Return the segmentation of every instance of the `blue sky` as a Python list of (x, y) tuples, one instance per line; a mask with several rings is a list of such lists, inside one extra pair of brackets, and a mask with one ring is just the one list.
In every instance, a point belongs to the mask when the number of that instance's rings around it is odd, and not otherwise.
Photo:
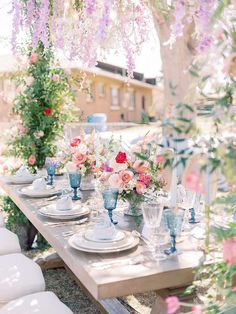
[[(145, 45), (142, 50), (141, 55), (136, 58), (136, 70), (145, 74), (146, 77), (154, 77), (160, 74), (161, 64), (159, 50), (159, 42), (158, 38), (154, 29), (150, 33), (150, 40)], [(2, 55), (11, 54), (11, 47), (10, 43), (12, 30), (12, 20), (11, 16), (9, 12), (11, 8), (11, 0), (0, 0), (0, 56)], [(114, 64), (120, 66), (125, 66), (125, 59), (123, 55), (115, 55), (111, 54), (106, 56), (106, 62)]]

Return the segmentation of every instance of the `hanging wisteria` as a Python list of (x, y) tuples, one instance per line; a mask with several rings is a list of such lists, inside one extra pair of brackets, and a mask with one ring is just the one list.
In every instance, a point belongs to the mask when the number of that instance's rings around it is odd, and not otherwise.
[[(171, 20), (172, 40), (182, 35), (185, 22), (190, 23), (194, 22), (195, 26), (195, 36), (198, 41), (198, 51), (204, 51), (211, 45), (212, 41), (211, 29), (214, 20), (215, 12), (219, 12), (223, 10), (224, 6), (221, 1), (215, 0), (183, 0), (163, 1), (141, 0), (73, 0), (64, 1), (62, 0), (31, 0), (23, 1), (13, 0), (13, 10), (14, 14), (13, 21), (14, 26), (12, 39), (13, 51), (16, 51), (17, 42), (21, 29), (24, 33), (30, 33), (32, 37), (32, 45), (36, 48), (40, 40), (47, 48), (50, 42), (57, 49), (68, 49), (64, 52), (70, 58), (78, 58), (83, 62), (84, 66), (94, 66), (97, 61), (99, 48), (110, 48), (123, 49), (126, 57), (128, 76), (132, 76), (132, 73), (135, 67), (134, 60), (134, 56), (139, 52), (142, 45), (148, 38), (152, 17), (150, 7), (155, 10), (166, 19)], [(166, 2), (164, 6), (168, 8), (164, 15), (159, 6), (161, 2)], [(234, 0), (225, 2), (225, 5), (236, 5)]]

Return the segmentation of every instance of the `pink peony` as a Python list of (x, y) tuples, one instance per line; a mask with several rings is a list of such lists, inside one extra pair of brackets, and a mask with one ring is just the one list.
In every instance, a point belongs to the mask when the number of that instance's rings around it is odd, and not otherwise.
[(111, 187), (111, 188), (115, 188), (121, 190), (123, 187), (123, 182), (120, 177), (119, 174), (113, 174), (109, 177), (108, 181)]
[(72, 147), (76, 147), (81, 143), (81, 139), (77, 137), (75, 138), (73, 138), (70, 143), (71, 148)]
[(194, 305), (192, 308), (192, 314), (202, 314), (203, 312), (202, 311), (202, 307), (199, 305)]
[(175, 296), (170, 296), (172, 297), (167, 297), (165, 300), (167, 307), (167, 314), (172, 314), (176, 313), (176, 311), (180, 308), (180, 304), (179, 299)]
[(136, 160), (133, 165), (134, 170), (139, 173), (143, 173), (147, 172), (150, 167), (150, 163), (148, 161), (140, 160)]
[(134, 174), (132, 174), (134, 173), (128, 170), (123, 170), (125, 171), (121, 171), (119, 174), (119, 176), (123, 183), (124, 182), (126, 184), (130, 182), (130, 181), (133, 177)]
[(37, 63), (38, 59), (39, 59), (39, 55), (36, 53), (32, 53), (30, 57), (29, 62), (31, 65)]
[(139, 181), (137, 181), (136, 186), (136, 191), (138, 194), (143, 195), (146, 191), (146, 186), (143, 182)]
[(189, 189), (199, 193), (202, 194), (204, 193), (204, 188), (201, 176), (199, 175), (201, 174), (195, 171), (191, 171), (186, 177), (185, 180), (185, 184), (188, 189), (189, 187)]
[(139, 177), (139, 181), (143, 182), (146, 186), (150, 186), (149, 185), (151, 181), (151, 176), (147, 174), (140, 174)]
[(224, 260), (227, 264), (232, 265), (236, 264), (236, 238), (230, 238), (226, 240), (225, 240), (223, 244), (223, 256)]
[(28, 163), (32, 166), (35, 164), (36, 158), (34, 155), (30, 155), (28, 159)]
[(53, 74), (52, 79), (54, 82), (58, 82), (60, 78), (58, 74)]
[(86, 155), (79, 152), (75, 152), (73, 155), (73, 160), (76, 164), (78, 166), (84, 163), (85, 163), (86, 159), (87, 161), (87, 157)]

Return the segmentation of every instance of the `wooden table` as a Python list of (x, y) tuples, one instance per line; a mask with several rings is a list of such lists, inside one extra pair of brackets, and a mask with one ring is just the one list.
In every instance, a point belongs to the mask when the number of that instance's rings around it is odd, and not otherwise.
[[(38, 214), (38, 208), (46, 205), (45, 199), (36, 199), (24, 197), (18, 193), (19, 186), (5, 183), (4, 180), (0, 180), (0, 185), (2, 188), (21, 210), (57, 252), (64, 262), (89, 292), (95, 300), (102, 300), (126, 295), (154, 290), (159, 290), (172, 287), (184, 286), (191, 282), (193, 278), (193, 269), (199, 265), (199, 262), (203, 256), (202, 252), (195, 249), (191, 241), (187, 241), (178, 245), (182, 249), (183, 253), (176, 256), (160, 262), (154, 262), (147, 253), (147, 246), (141, 241), (137, 248), (122, 253), (102, 254), (85, 253), (75, 250), (68, 245), (68, 237), (62, 234), (66, 231), (71, 231), (75, 232), (87, 227), (88, 223), (81, 225), (68, 225), (58, 226), (48, 223), (53, 221), (46, 218)], [(119, 222), (118, 227), (124, 229), (129, 230), (134, 227), (129, 218), (118, 213), (116, 218)], [(128, 264), (128, 261), (132, 261), (136, 256), (143, 256), (144, 261), (136, 264)], [(152, 313), (164, 313), (163, 310), (156, 307)], [(99, 303), (105, 305), (103, 301)], [(116, 313), (115, 311), (108, 313)]]

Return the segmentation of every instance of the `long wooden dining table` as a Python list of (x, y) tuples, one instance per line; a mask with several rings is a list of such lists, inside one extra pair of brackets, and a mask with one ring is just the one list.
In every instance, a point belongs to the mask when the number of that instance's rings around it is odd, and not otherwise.
[[(0, 182), (1, 187), (55, 250), (74, 275), (96, 301), (97, 300), (107, 313), (130, 313), (126, 310), (116, 310), (115, 307), (107, 306), (109, 299), (132, 294), (157, 290), (157, 300), (154, 305), (151, 313), (161, 314), (165, 312), (163, 300), (160, 297), (162, 290), (168, 288), (185, 286), (192, 282), (194, 269), (198, 266), (203, 256), (203, 252), (196, 248), (196, 243), (187, 237), (185, 241), (177, 244), (181, 249), (182, 253), (171, 257), (165, 260), (157, 262), (148, 253), (147, 244), (141, 239), (137, 247), (127, 251), (105, 254), (88, 253), (76, 250), (70, 247), (68, 243), (69, 234), (73, 234), (87, 227), (94, 222), (88, 219), (85, 223), (78, 224), (70, 222), (58, 223), (39, 214), (38, 209), (53, 202), (45, 198), (37, 199), (23, 196), (19, 191), (20, 186), (7, 183), (1, 177)], [(118, 221), (117, 228), (125, 230), (133, 230), (137, 228), (132, 217), (126, 216), (121, 212), (118, 211), (113, 214)], [(84, 193), (84, 201), (90, 196)], [(62, 184), (63, 180), (59, 182)]]

